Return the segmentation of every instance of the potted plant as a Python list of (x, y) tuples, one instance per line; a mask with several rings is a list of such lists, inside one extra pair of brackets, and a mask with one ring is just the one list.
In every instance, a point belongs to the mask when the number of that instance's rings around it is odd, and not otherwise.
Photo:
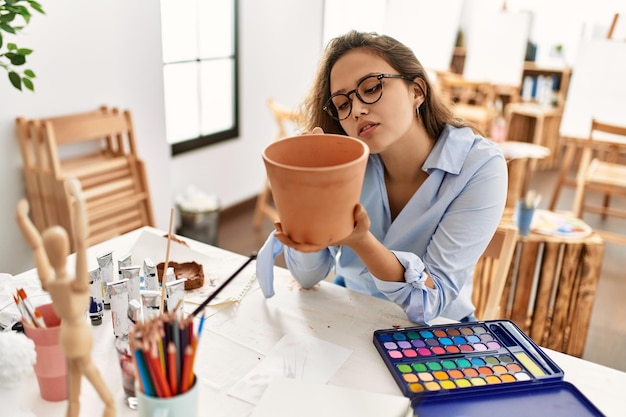
[(45, 14), (40, 4), (33, 0), (0, 0), (0, 66), (6, 70), (11, 83), (17, 90), (22, 90), (22, 86), (34, 92), (34, 85), (32, 79), (35, 78), (35, 73), (30, 69), (21, 69), (16, 67), (21, 67), (26, 64), (27, 56), (33, 52), (31, 49), (18, 47), (16, 43), (12, 42), (8, 42), (7, 35), (17, 35), (29, 22), (34, 12)]

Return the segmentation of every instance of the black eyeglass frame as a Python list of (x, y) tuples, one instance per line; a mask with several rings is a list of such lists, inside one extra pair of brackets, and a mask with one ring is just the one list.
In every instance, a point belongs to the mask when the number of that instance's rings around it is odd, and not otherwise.
[[(353, 93), (363, 104), (373, 104), (379, 101), (383, 95), (382, 85), (384, 85), (381, 80), (385, 78), (392, 78), (403, 79), (407, 81), (414, 82), (414, 77), (398, 74), (386, 74), (382, 73), (380, 74), (373, 74), (365, 77), (359, 81), (355, 89), (351, 90), (346, 93), (336, 93), (330, 96), (322, 108), (327, 113), (335, 120), (339, 121), (346, 120), (351, 115), (352, 109), (352, 105), (353, 99), (350, 97)], [(361, 84), (372, 77), (376, 78), (381, 86), (381, 91), (380, 95), (376, 100), (369, 102), (362, 98), (358, 91)], [(338, 118), (338, 112), (332, 101), (334, 97), (345, 96), (350, 106), (350, 109), (344, 118)]]

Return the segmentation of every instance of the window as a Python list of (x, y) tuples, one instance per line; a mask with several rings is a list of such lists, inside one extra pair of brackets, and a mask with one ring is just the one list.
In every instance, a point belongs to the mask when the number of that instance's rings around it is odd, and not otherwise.
[(239, 133), (238, 100), (237, 29), (237, 12), (238, 0), (161, 0), (161, 10), (165, 107), (166, 138), (174, 155), (193, 150), (217, 142), (237, 137)]

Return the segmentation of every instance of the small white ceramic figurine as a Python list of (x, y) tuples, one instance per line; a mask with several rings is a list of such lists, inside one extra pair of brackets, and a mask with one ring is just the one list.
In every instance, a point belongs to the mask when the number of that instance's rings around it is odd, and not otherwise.
[(103, 417), (114, 417), (116, 413), (114, 399), (91, 358), (93, 339), (92, 329), (86, 315), (90, 300), (89, 281), (85, 242), (87, 235), (87, 223), (85, 202), (79, 180), (69, 178), (66, 182), (67, 191), (74, 197), (74, 202), (72, 222), (76, 249), (76, 262), (75, 279), (67, 274), (66, 263), (70, 245), (68, 233), (60, 226), (51, 227), (40, 234), (28, 216), (29, 210), (28, 202), (24, 199), (19, 202), (17, 208), (17, 222), (25, 238), (33, 250), (35, 262), (42, 288), (50, 294), (54, 311), (61, 320), (59, 338), (59, 342), (68, 362), (69, 396), (66, 417), (78, 417), (81, 381), (82, 375), (91, 383), (104, 403)]

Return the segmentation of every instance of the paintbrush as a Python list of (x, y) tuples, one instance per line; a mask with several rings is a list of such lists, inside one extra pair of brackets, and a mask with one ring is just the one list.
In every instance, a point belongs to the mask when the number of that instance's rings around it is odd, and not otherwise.
[(255, 252), (250, 255), (250, 256), (242, 266), (236, 271), (225, 281), (211, 294), (195, 309), (191, 316), (194, 317), (199, 313), (222, 291), (242, 270), (252, 261), (257, 258), (257, 253)]

